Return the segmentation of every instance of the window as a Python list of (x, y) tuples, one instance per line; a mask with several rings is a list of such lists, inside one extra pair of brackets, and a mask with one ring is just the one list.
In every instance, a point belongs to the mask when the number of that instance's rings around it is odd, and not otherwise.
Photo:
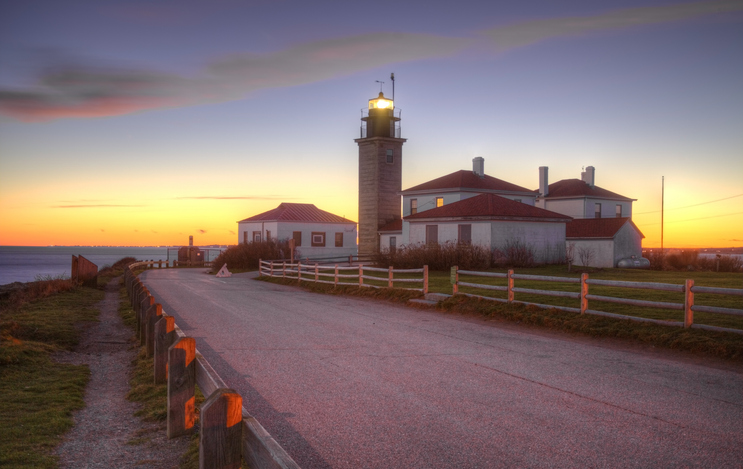
[(426, 225), (426, 244), (438, 244), (438, 225)]
[(411, 199), (410, 202), (410, 214), (416, 214), (417, 212), (418, 205), (417, 203), (417, 199)]
[(298, 247), (302, 245), (302, 232), (300, 231), (294, 231), (293, 234), (293, 239), (295, 243), (295, 247)]
[(253, 242), (261, 242), (261, 232), (259, 231), (253, 231), (252, 234), (252, 238)]
[(595, 218), (601, 218), (601, 203), (596, 203), (595, 206)]
[(621, 218), (622, 216), (622, 206), (621, 204), (617, 204), (616, 207), (616, 216), (617, 218)]
[(313, 247), (325, 247), (325, 232), (312, 232), (311, 245)]
[(394, 154), (393, 149), (387, 149), (386, 152), (386, 160), (387, 164), (392, 164), (394, 161)]
[(271, 237), (271, 232), (270, 230), (266, 230), (266, 236), (265, 234), (266, 241), (270, 241)]
[(458, 227), (458, 242), (461, 244), (471, 244), (471, 232), (472, 224), (459, 224)]
[(336, 233), (335, 234), (335, 247), (343, 247), (343, 232), (338, 232)]
[(436, 200), (436, 207), (440, 207), (443, 206), (443, 197), (437, 197)]
[(515, 202), (517, 202), (521, 203), (522, 201), (522, 199), (514, 199)]
[(389, 240), (389, 249), (390, 253), (395, 253), (396, 249), (396, 238), (395, 236), (391, 236)]

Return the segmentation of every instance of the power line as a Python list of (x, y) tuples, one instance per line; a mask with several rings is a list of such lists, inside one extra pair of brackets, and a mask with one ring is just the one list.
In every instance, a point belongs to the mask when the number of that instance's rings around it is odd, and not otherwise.
[[(664, 209), (667, 211), (674, 210), (678, 210), (695, 207), (708, 204), (714, 203), (731, 199), (743, 196), (743, 194), (736, 195), (720, 199), (704, 202), (687, 206), (668, 209)], [(639, 213), (635, 213), (632, 215), (642, 215), (647, 214), (658, 213), (662, 210), (657, 210), (655, 211), (643, 212)]]
[[(666, 221), (665, 224), (674, 223), (679, 223), (691, 221), (703, 220), (716, 218), (732, 216), (739, 215), (743, 215), (743, 212), (737, 212), (739, 213), (734, 213), (704, 217), (692, 219), (674, 221), (670, 222)], [(661, 223), (643, 223), (642, 226), (649, 226), (658, 225)]]

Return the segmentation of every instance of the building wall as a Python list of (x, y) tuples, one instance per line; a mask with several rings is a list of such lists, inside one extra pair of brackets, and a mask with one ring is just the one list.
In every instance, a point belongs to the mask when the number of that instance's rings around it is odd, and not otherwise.
[[(359, 256), (370, 256), (378, 249), (379, 243), (378, 229), (384, 225), (400, 217), (400, 196), (402, 177), (402, 146), (406, 139), (375, 137), (355, 140), (359, 146)], [(387, 163), (387, 149), (393, 149), (393, 163)]]
[(574, 199), (558, 199), (554, 200), (546, 199), (541, 199), (537, 204), (538, 207), (573, 217), (577, 219), (588, 218), (595, 218), (595, 203), (601, 203), (601, 218), (616, 218), (616, 205), (622, 205), (622, 217), (631, 217), (632, 209), (632, 201), (622, 201), (594, 198), (587, 198), (583, 197)]
[[(437, 207), (435, 202), (437, 197), (443, 197), (444, 206), (445, 205), (479, 195), (483, 192), (474, 192), (463, 191), (459, 192), (445, 192), (417, 195), (403, 195), (403, 217), (410, 215), (410, 199), (417, 199), (418, 203), (418, 213)], [(520, 199), (522, 203), (533, 206), (535, 205), (535, 196), (529, 195), (524, 195), (502, 194), (498, 193), (499, 196), (513, 200)]]
[[(357, 247), (356, 242), (357, 236), (356, 225), (352, 223), (317, 223), (295, 222), (272, 222), (253, 222), (239, 223), (238, 232), (238, 242), (243, 243), (244, 233), (248, 232), (248, 240), (252, 242), (252, 232), (264, 230), (262, 239), (265, 239), (265, 230), (271, 231), (271, 239), (286, 240), (293, 238), (293, 234), (296, 230), (302, 233), (302, 246), (296, 246), (298, 254), (301, 258), (314, 258), (335, 256), (344, 257), (351, 255), (357, 255)], [(312, 232), (320, 232), (325, 233), (325, 247), (311, 247)], [(335, 247), (335, 235), (338, 231), (343, 233), (343, 247)]]
[[(566, 242), (574, 245), (574, 256), (573, 265), (578, 266), (582, 266), (602, 268), (611, 268), (615, 266), (614, 257), (614, 241), (611, 239), (603, 239), (591, 240), (582, 239), (578, 240), (570, 240)], [(592, 252), (591, 259), (585, 263), (581, 258), (580, 252), (582, 249)]]
[(612, 267), (616, 266), (620, 260), (634, 256), (638, 259), (642, 257), (642, 238), (640, 234), (630, 223), (626, 223), (616, 234), (614, 240), (614, 248), (613, 263)]

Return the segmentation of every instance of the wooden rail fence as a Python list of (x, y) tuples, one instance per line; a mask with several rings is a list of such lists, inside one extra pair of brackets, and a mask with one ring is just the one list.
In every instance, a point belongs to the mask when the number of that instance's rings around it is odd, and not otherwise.
[(242, 459), (253, 469), (272, 468), (290, 469), (299, 467), (286, 452), (246, 410), (238, 393), (228, 387), (195, 347), (195, 339), (185, 335), (176, 325), (173, 316), (167, 314), (136, 275), (134, 269), (153, 267), (163, 261), (144, 261), (132, 264), (125, 270), (124, 278), (127, 292), (136, 315), (136, 330), (141, 345), (146, 347), (146, 354), (154, 358), (153, 380), (157, 384), (167, 383), (167, 437), (171, 438), (191, 433), (194, 429), (195, 403), (195, 385), (199, 387), (206, 399), (200, 408), (199, 468), (240, 468)]
[[(345, 286), (353, 286), (377, 288), (401, 288), (428, 293), (428, 266), (418, 269), (409, 269), (377, 268), (363, 265), (353, 266), (325, 265), (315, 264), (289, 263), (282, 261), (269, 261), (259, 260), (260, 274), (271, 277), (293, 278), (300, 282), (304, 281)], [(396, 283), (408, 284), (412, 283), (421, 284), (420, 288), (414, 288), (395, 286)], [(384, 273), (384, 276), (375, 275), (371, 273)], [(395, 277), (395, 273), (404, 277)], [(369, 281), (375, 282), (380, 285), (369, 283)]]
[[(459, 270), (456, 266), (451, 268), (451, 281), (454, 294), (460, 293), (459, 286), (506, 292), (506, 299), (470, 294), (464, 295), (502, 302), (525, 304), (583, 314), (591, 314), (624, 319), (685, 327), (737, 333), (743, 335), (743, 330), (699, 324), (693, 324), (694, 312), (699, 312), (743, 316), (743, 309), (696, 305), (694, 297), (694, 293), (743, 296), (743, 289), (737, 289), (695, 286), (693, 279), (686, 280), (685, 285), (643, 282), (636, 282), (590, 279), (586, 273), (577, 278), (515, 274), (512, 269), (506, 273), (486, 272)], [(684, 322), (652, 319), (618, 314), (589, 309), (589, 300), (684, 311)], [(676, 292), (683, 294), (684, 303), (675, 303), (594, 295), (589, 293), (589, 285)], [(514, 293), (521, 293), (570, 298), (579, 300), (579, 308), (535, 303), (514, 300)], [(530, 289), (515, 287), (514, 280), (524, 280), (580, 284), (579, 292), (574, 292)], [(459, 281), (459, 274), (463, 275), (506, 279), (506, 286), (491, 285)]]

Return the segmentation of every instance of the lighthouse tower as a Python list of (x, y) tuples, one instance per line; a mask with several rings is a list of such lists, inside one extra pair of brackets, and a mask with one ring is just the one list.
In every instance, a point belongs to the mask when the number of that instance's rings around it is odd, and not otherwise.
[(378, 97), (369, 100), (366, 112), (362, 111), (360, 138), (355, 140), (359, 147), (359, 171), (358, 256), (363, 257), (371, 256), (379, 250), (379, 228), (401, 218), (401, 205), (400, 198), (402, 175), (402, 147), (406, 139), (400, 138), (400, 111), (395, 109), (393, 100), (386, 98), (381, 91)]

